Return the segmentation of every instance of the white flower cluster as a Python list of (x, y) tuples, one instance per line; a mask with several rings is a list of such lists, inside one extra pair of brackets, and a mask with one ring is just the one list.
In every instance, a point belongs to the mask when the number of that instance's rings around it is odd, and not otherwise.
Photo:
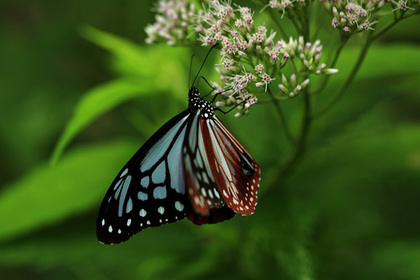
[[(186, 1), (161, 0), (157, 10), (156, 23), (147, 27), (148, 43), (165, 40), (170, 44), (198, 39), (202, 46), (212, 46), (218, 43), (221, 59), (215, 70), (220, 74), (222, 86), (215, 82), (211, 82), (216, 92), (220, 92), (225, 101), (216, 102), (216, 106), (231, 106), (235, 104), (241, 104), (240, 111), (237, 116), (247, 113), (251, 105), (257, 103), (257, 97), (259, 93), (270, 91), (274, 94), (293, 97), (300, 93), (308, 84), (310, 74), (329, 74), (334, 73), (335, 69), (327, 69), (325, 64), (321, 62), (322, 54), (322, 46), (319, 40), (314, 43), (304, 42), (303, 36), (296, 39), (291, 38), (287, 42), (282, 39), (276, 40), (276, 31), (268, 30), (265, 25), (255, 25), (253, 17), (254, 13), (248, 8), (236, 5), (232, 6), (229, 1), (210, 0), (207, 6), (196, 11), (194, 5), (188, 5)], [(294, 66), (300, 65), (298, 72), (294, 73), (287, 79), (282, 70), (292, 59)], [(271, 1), (273, 6), (276, 1)], [(186, 33), (190, 29), (190, 34)]]
[[(401, 0), (397, 1), (377, 0), (331, 0), (333, 1), (325, 0), (321, 0), (325, 6), (333, 14), (333, 18), (331, 23), (333, 27), (341, 30), (348, 35), (367, 30), (375, 30), (372, 26), (378, 23), (379, 14), (378, 11), (385, 6), (390, 5), (394, 11), (399, 10), (403, 12), (407, 10), (418, 12), (419, 6), (419, 0)], [(375, 17), (375, 21), (371, 19)]]
[(165, 41), (170, 45), (174, 45), (178, 43), (182, 43), (186, 40), (191, 28), (191, 26), (195, 24), (194, 20), (196, 17), (196, 9), (194, 3), (189, 3), (185, 0), (171, 0), (167, 1), (159, 1), (156, 10), (157, 14), (155, 18), (156, 22), (152, 25), (148, 25), (145, 30), (148, 36), (146, 42), (150, 44), (153, 43)]
[(268, 5), (265, 7), (269, 7), (276, 10), (281, 11), (283, 17), (287, 9), (296, 7), (300, 5), (303, 6), (307, 5), (305, 0), (280, 0), (282, 1), (274, 0), (270, 0)]
[(332, 23), (331, 23), (334, 28), (340, 29), (344, 32), (350, 34), (359, 32), (365, 30), (373, 30), (372, 26), (378, 22), (376, 20), (370, 21), (371, 16), (374, 11), (376, 11), (386, 4), (385, 0), (366, 0), (350, 2), (350, 1), (339, 0), (337, 1), (324, 1), (325, 6), (331, 9), (333, 16)]

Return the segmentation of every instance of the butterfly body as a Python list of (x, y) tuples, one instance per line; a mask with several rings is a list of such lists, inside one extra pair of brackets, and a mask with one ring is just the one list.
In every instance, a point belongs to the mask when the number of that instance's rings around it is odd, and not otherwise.
[(220, 222), (232, 218), (236, 213), (247, 215), (254, 213), (257, 200), (256, 193), (259, 187), (260, 173), (259, 167), (247, 150), (240, 144), (215, 115), (215, 110), (211, 103), (201, 98), (198, 90), (194, 87), (189, 90), (189, 108), (167, 122), (139, 149), (123, 168), (114, 180), (105, 196), (99, 211), (97, 223), (97, 236), (99, 241), (106, 244), (122, 243), (143, 229), (174, 222), (186, 217), (194, 223), (200, 225)]

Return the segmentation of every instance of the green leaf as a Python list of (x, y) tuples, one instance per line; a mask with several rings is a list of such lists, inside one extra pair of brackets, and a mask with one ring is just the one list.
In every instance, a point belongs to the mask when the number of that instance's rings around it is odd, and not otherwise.
[(76, 106), (75, 111), (72, 117), (58, 141), (51, 158), (51, 163), (55, 165), (59, 158), (70, 141), (88, 125), (103, 114), (122, 103), (131, 99), (161, 91), (166, 91), (173, 94), (177, 93), (175, 96), (180, 99), (185, 97), (186, 83), (187, 79), (184, 74), (185, 67), (178, 61), (180, 56), (184, 61), (186, 57), (186, 52), (181, 50), (167, 47), (160, 47), (146, 48), (138, 46), (128, 41), (90, 27), (85, 27), (82, 31), (85, 37), (89, 39), (112, 52), (115, 57), (120, 69), (127, 69), (121, 73), (124, 77), (92, 89), (84, 95)]
[(190, 60), (190, 55), (187, 49), (183, 48), (178, 48), (162, 45), (156, 45), (144, 47), (112, 34), (87, 26), (82, 29), (82, 34), (85, 38), (111, 52), (115, 59), (114, 66), (122, 76), (136, 76), (142, 79), (147, 80), (152, 79), (158, 87), (164, 85), (171, 88), (177, 93), (184, 98), (188, 78), (185, 74), (188, 70), (188, 64)]
[(53, 153), (51, 160), (52, 165), (56, 164), (63, 151), (70, 141), (87, 126), (97, 118), (108, 111), (120, 104), (131, 99), (144, 95), (150, 94), (155, 88), (154, 84), (149, 82), (139, 83), (130, 79), (120, 79), (95, 88), (85, 94), (76, 106), (73, 115), (59, 139)]
[(137, 149), (138, 145), (125, 142), (114, 142), (106, 144), (85, 147), (72, 152), (54, 167), (50, 167), (46, 164), (34, 170), (18, 181), (4, 187), (0, 200), (0, 211), (6, 215), (0, 215), (0, 241), (21, 235), (28, 231), (34, 230), (64, 219), (64, 218), (89, 209), (94, 205), (98, 206), (109, 184), (118, 170), (124, 163)]

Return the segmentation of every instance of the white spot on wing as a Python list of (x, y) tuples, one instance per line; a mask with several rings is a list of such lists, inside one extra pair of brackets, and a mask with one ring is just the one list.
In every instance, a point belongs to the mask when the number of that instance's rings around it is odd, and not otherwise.
[(205, 197), (207, 196), (206, 190), (203, 188), (201, 188), (201, 192), (204, 198)]
[(148, 194), (143, 192), (139, 191), (137, 196), (139, 200), (146, 201), (148, 198)]
[(225, 190), (222, 191), (222, 192), (225, 197), (229, 197), (228, 196)]
[(183, 212), (184, 206), (181, 202), (177, 201), (175, 203), (175, 209), (181, 212), (182, 210)]
[(157, 211), (161, 214), (164, 214), (165, 210), (166, 209), (162, 206), (160, 206)]
[(214, 189), (214, 193), (217, 198), (220, 199), (220, 197), (219, 193), (217, 189)]
[(163, 187), (155, 187), (155, 189), (153, 191), (153, 197), (156, 199), (165, 199), (167, 195), (167, 191), (165, 186), (161, 186)]
[(149, 176), (146, 176), (142, 178), (140, 182), (141, 186), (144, 188), (148, 188), (150, 181), (150, 180)]
[(139, 213), (139, 214), (141, 217), (145, 217), (147, 213), (144, 209), (141, 209)]
[(111, 225), (110, 225), (108, 229), (109, 232), (112, 233), (113, 229)]

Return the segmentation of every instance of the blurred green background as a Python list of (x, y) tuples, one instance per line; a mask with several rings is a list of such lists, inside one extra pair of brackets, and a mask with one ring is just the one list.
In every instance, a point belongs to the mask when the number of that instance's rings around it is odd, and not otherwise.
[[(261, 166), (262, 176), (257, 212), (249, 217), (237, 217), (221, 224), (197, 227), (186, 221), (144, 231), (122, 245), (107, 246), (96, 242), (95, 224), (98, 208), (111, 181), (123, 165), (148, 137), (168, 119), (185, 108), (190, 54), (197, 53), (193, 73), (204, 56), (207, 49), (144, 45), (144, 26), (153, 21), (150, 1), (127, 0), (89, 1), (21, 1), (1, 0), (0, 8), (0, 279), (420, 279), (420, 47), (419, 18), (414, 17), (402, 22), (372, 47), (354, 84), (339, 104), (312, 128), (307, 158), (286, 178), (277, 178), (278, 164), (287, 152), (284, 139), (271, 104), (255, 106), (248, 117), (236, 119), (230, 115), (221, 117), (226, 125), (250, 151)], [(333, 92), (348, 72), (357, 54), (357, 39), (343, 53), (337, 66), (341, 71), (333, 77), (326, 92)], [(283, 103), (292, 125), (301, 113), (298, 100)], [(61, 156), (55, 165), (49, 161), (61, 135)], [(202, 74), (211, 79), (216, 77), (210, 61)], [(320, 33), (327, 51), (330, 44), (327, 33)], [(215, 54), (210, 60), (217, 61)]]

